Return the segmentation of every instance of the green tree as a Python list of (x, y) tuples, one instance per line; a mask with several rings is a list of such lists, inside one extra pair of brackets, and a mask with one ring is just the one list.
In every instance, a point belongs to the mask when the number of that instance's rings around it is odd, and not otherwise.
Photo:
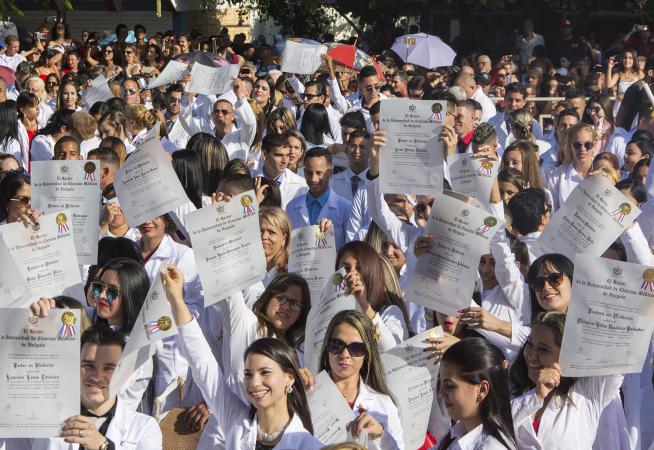
[[(24, 13), (16, 0), (0, 0), (0, 17), (5, 17), (11, 14), (15, 14), (20, 17), (24, 17)], [(48, 0), (31, 0), (31, 1), (44, 9), (51, 9), (51, 2)], [(73, 8), (71, 0), (61, 0), (60, 2), (66, 10), (72, 10)], [(19, 2), (23, 5), (26, 0)]]

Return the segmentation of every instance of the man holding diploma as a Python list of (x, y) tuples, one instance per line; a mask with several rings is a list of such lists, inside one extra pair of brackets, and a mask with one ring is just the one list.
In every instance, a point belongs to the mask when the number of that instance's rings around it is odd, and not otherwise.
[[(50, 450), (63, 449), (108, 450), (138, 449), (143, 450), (162, 450), (162, 437), (160, 429), (154, 418), (126, 409), (115, 396), (109, 396), (109, 385), (114, 371), (120, 359), (125, 343), (125, 336), (104, 325), (97, 325), (86, 330), (81, 337), (80, 376), (80, 386), (81, 414), (67, 419), (62, 425), (59, 438), (41, 439), (19, 439), (7, 441), (8, 449), (29, 449)], [(45, 316), (47, 310), (37, 306), (39, 316)]]

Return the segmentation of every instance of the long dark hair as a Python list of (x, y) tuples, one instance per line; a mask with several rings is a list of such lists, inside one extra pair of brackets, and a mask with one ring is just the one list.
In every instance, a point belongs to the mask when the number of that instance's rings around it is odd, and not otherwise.
[(0, 104), (0, 146), (4, 147), (8, 145), (11, 139), (13, 139), (18, 142), (18, 121), (16, 101), (12, 100), (7, 100)]
[[(305, 429), (312, 434), (314, 432), (307, 400), (300, 373), (299, 366), (295, 350), (280, 340), (273, 338), (263, 338), (255, 341), (247, 348), (244, 355), (245, 360), (249, 354), (256, 354), (264, 356), (272, 360), (278, 364), (285, 373), (291, 374), (294, 378), (294, 382), (292, 386), (292, 392), (287, 395), (287, 403), (288, 413), (291, 418), (296, 413), (302, 422)], [(252, 421), (256, 413), (256, 408), (251, 405), (249, 417)]]
[[(511, 379), (511, 383), (515, 391), (514, 395), (520, 395), (529, 390), (534, 388), (535, 384), (531, 380), (528, 375), (528, 369), (526, 359), (524, 355), (525, 347), (531, 344), (531, 337), (528, 337), (511, 367), (510, 373)], [(565, 326), (566, 316), (564, 313), (556, 312), (543, 312), (538, 314), (532, 323), (532, 332), (537, 326), (547, 328), (552, 332), (556, 345), (561, 346)], [(577, 380), (575, 377), (565, 377), (561, 376), (560, 383), (553, 391), (553, 395), (560, 399), (569, 399), (568, 393)]]
[(305, 139), (313, 144), (318, 145), (324, 144), (324, 135), (328, 135), (333, 139), (335, 138), (332, 133), (327, 111), (324, 105), (315, 103), (308, 105), (302, 117), (301, 132)]
[(46, 125), (46, 126), (38, 131), (37, 135), (51, 135), (60, 132), (62, 127), (66, 127), (67, 131), (72, 129), (71, 118), (72, 115), (75, 111), (71, 109), (61, 109), (55, 111), (51, 116)]
[(172, 153), (172, 161), (173, 167), (188, 197), (197, 209), (202, 209), (203, 178), (202, 169), (202, 160), (200, 154), (192, 150), (178, 150)]
[(275, 333), (274, 325), (266, 315), (266, 310), (271, 300), (277, 295), (282, 293), (292, 286), (296, 286), (301, 290), (302, 300), (302, 309), (296, 321), (286, 332), (286, 339), (289, 344), (297, 348), (304, 342), (307, 317), (311, 306), (310, 291), (307, 283), (303, 277), (294, 273), (281, 273), (275, 277), (267, 287), (253, 306), (252, 310), (257, 317), (259, 322), (259, 332), (269, 337), (273, 337)]
[[(267, 83), (269, 88), (270, 96), (266, 104), (262, 107), (263, 111), (266, 116), (272, 111), (275, 106), (275, 85), (271, 77), (259, 77), (253, 85), (253, 89), (255, 84), (260, 81)], [(263, 128), (265, 129), (265, 124)]]
[[(447, 349), (443, 355), (441, 364), (446, 362), (457, 366), (459, 378), (470, 384), (476, 385), (486, 380), (490, 387), (487, 395), (479, 404), (479, 412), (484, 433), (494, 438), (507, 448), (517, 448), (517, 443), (515, 435), (510, 400), (508, 360), (506, 361), (503, 354), (499, 349), (482, 338), (464, 338)], [(449, 434), (442, 442), (438, 449), (446, 449), (451, 442)]]
[(356, 330), (359, 334), (366, 349), (362, 366), (359, 373), (360, 377), (365, 384), (377, 392), (389, 396), (397, 406), (397, 402), (389, 388), (386, 382), (383, 365), (375, 336), (376, 328), (371, 319), (361, 312), (353, 310), (346, 310), (338, 313), (333, 317), (327, 328), (321, 349), (319, 371), (325, 370), (331, 372), (331, 367), (329, 363), (329, 353), (327, 349), (327, 342), (333, 336), (335, 328), (341, 324), (347, 324)]
[(4, 177), (0, 183), (0, 221), (7, 220), (8, 206), (11, 198), (13, 198), (19, 190), (25, 185), (31, 185), (30, 177), (20, 170), (16, 170), (11, 172), (10, 172)]
[(570, 282), (573, 280), (574, 266), (573, 262), (568, 258), (561, 254), (552, 253), (543, 255), (538, 258), (532, 263), (526, 276), (526, 281), (529, 285), (530, 298), (532, 306), (532, 320), (540, 313), (545, 311), (539, 304), (535, 292), (533, 288), (533, 284), (541, 267), (551, 267), (563, 273), (569, 278)]
[(195, 151), (200, 155), (202, 163), (203, 183), (204, 194), (209, 195), (215, 193), (222, 178), (225, 167), (229, 161), (229, 157), (223, 144), (214, 136), (203, 132), (194, 134), (187, 143), (186, 149)]
[[(130, 259), (124, 258), (118, 258), (107, 261), (96, 273), (96, 279), (100, 279), (105, 271), (111, 270), (115, 271), (119, 280), (120, 295), (123, 303), (124, 313), (124, 321), (121, 331), (127, 334), (131, 333), (133, 327), (144, 302), (150, 287), (150, 282), (147, 273), (142, 264)], [(106, 322), (106, 320), (95, 316), (95, 322)]]
[(366, 296), (370, 305), (376, 312), (380, 313), (387, 307), (393, 304), (399, 307), (405, 319), (407, 327), (409, 329), (408, 314), (405, 305), (403, 301), (392, 302), (396, 296), (387, 295), (385, 288), (384, 277), (384, 267), (380, 256), (372, 246), (362, 241), (351, 241), (343, 246), (339, 251), (336, 258), (336, 265), (335, 270), (339, 270), (341, 259), (346, 252), (351, 253), (353, 257), (357, 260), (357, 270), (360, 274), (365, 287)]

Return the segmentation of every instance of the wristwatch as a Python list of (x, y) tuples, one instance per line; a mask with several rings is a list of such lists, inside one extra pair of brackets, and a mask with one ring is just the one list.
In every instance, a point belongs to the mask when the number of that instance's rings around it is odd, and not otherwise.
[(110, 446), (109, 441), (110, 440), (105, 440), (105, 442), (99, 446), (98, 450), (108, 450)]

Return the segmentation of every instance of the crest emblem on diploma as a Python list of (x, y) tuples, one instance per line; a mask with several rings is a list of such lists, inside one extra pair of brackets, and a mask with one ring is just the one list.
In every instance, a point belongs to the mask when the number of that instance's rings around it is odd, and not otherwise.
[(489, 176), (492, 174), (493, 162), (490, 160), (485, 160), (481, 162), (481, 165), (478, 171), (479, 175), (485, 175)]
[(332, 277), (332, 283), (336, 288), (337, 297), (339, 297), (345, 295), (346, 287), (346, 283), (345, 279), (342, 274), (338, 273), (335, 273)]
[(85, 177), (85, 181), (95, 182), (95, 175), (94, 173), (96, 169), (96, 164), (90, 161), (86, 163), (85, 163), (83, 169), (84, 167)]
[(61, 318), (62, 326), (58, 332), (57, 337), (65, 338), (70, 337), (76, 337), (76, 332), (74, 326), (76, 322), (76, 317), (74, 313), (70, 311), (62, 313)]
[(247, 194), (246, 194), (241, 197), (241, 198), (240, 202), (244, 209), (243, 210), (243, 217), (247, 217), (252, 215), (255, 214), (255, 210), (252, 204), (253, 200), (251, 196)]
[(463, 217), (467, 217), (470, 213), (470, 211), (471, 210), (466, 209), (462, 210), (462, 213), (461, 213)]
[(315, 246), (319, 249), (321, 249), (327, 247), (327, 241), (325, 236), (325, 232), (317, 231), (315, 234)]
[(65, 233), (69, 231), (69, 227), (67, 224), (67, 217), (64, 213), (60, 213), (58, 214), (57, 214), (55, 219), (56, 223), (58, 226), (58, 234), (60, 235)]
[(623, 222), (625, 217), (626, 216), (630, 214), (632, 210), (632, 208), (630, 204), (625, 202), (625, 203), (620, 204), (618, 208), (611, 212), (612, 216), (619, 222)]
[(416, 106), (413, 104), (409, 105), (409, 108), (408, 108), (410, 112), (414, 112), (416, 110)]
[(69, 169), (70, 168), (66, 165), (62, 165), (59, 170), (60, 170), (60, 172), (64, 174), (68, 173)]
[(643, 279), (643, 283), (641, 285), (640, 289), (646, 291), (650, 291), (650, 292), (654, 291), (654, 269), (649, 268), (645, 270), (642, 275)]
[(39, 223), (35, 223), (31, 225), (33, 226), (31, 227), (33, 232), (38, 232), (40, 229), (40, 225)]
[(434, 119), (438, 121), (442, 121), (442, 105), (439, 103), (434, 103), (431, 108), (433, 114), (432, 119)]
[(495, 217), (491, 216), (487, 216), (483, 221), (483, 225), (478, 228), (477, 231), (479, 234), (483, 234), (487, 232), (488, 230), (496, 225), (497, 225), (497, 220)]
[(619, 267), (614, 267), (612, 270), (613, 275), (617, 277), (620, 277), (622, 274), (622, 269)]
[(172, 325), (172, 321), (169, 317), (165, 316), (161, 316), (159, 319), (149, 322), (144, 325), (146, 333), (148, 337), (160, 331), (168, 331)]
[(606, 189), (604, 192), (605, 196), (609, 197), (613, 194), (612, 193), (610, 189)]

